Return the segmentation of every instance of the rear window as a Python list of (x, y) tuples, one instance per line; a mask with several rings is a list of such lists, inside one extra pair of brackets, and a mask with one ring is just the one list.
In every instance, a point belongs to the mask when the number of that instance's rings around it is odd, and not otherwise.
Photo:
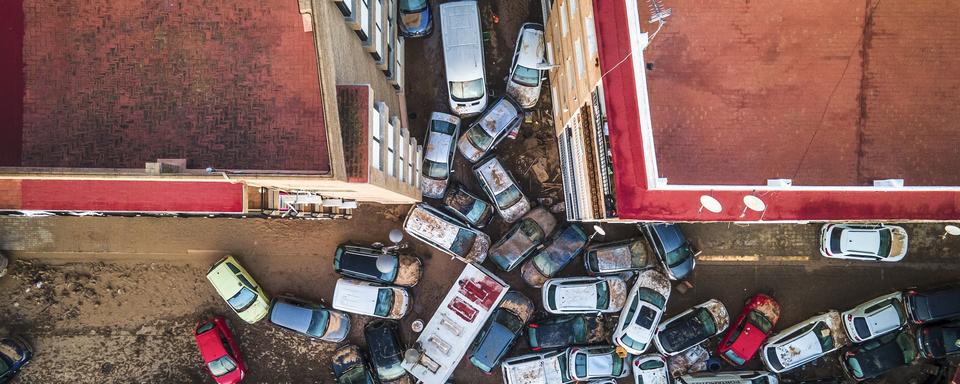
[(754, 310), (749, 313), (749, 317), (750, 323), (754, 325), (764, 333), (769, 334), (773, 327), (773, 326), (770, 322), (763, 314), (758, 311)]
[(388, 316), (389, 312), (393, 305), (394, 299), (394, 293), (392, 289), (388, 288), (380, 288), (378, 291), (378, 296), (374, 312), (375, 315), (384, 317)]
[(656, 360), (650, 360), (641, 364), (640, 367), (643, 370), (650, 370), (654, 369), (663, 368), (664, 367), (664, 363), (660, 361)]
[(596, 284), (597, 298), (597, 304), (596, 308), (601, 309), (608, 309), (610, 299), (608, 286), (606, 281), (603, 281)]
[(217, 377), (223, 376), (233, 371), (237, 368), (236, 363), (228, 356), (226, 355), (222, 357), (209, 363), (208, 366), (209, 369), (212, 374)]
[(879, 230), (879, 244), (878, 255), (886, 257), (890, 255), (891, 245), (891, 230), (887, 229)]
[(863, 339), (870, 337), (870, 331), (867, 323), (865, 318), (861, 317), (854, 318), (854, 327), (859, 337)]
[(518, 187), (514, 184), (505, 190), (496, 195), (496, 201), (499, 207), (503, 208), (507, 208), (512, 206), (518, 202), (522, 198), (522, 194)]
[(197, 328), (196, 333), (198, 335), (202, 334), (211, 330), (214, 328), (214, 324), (210, 322), (208, 322), (201, 325)]
[(842, 230), (837, 228), (836, 228), (831, 232), (830, 243), (830, 249), (832, 253), (840, 253), (842, 252), (841, 248), (841, 244)]

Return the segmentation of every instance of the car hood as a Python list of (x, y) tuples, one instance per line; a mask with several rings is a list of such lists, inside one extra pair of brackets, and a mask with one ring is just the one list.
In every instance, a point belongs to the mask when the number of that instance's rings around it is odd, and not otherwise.
[(487, 151), (476, 148), (468, 139), (466, 135), (462, 135), (458, 141), (457, 146), (460, 152), (469, 162), (474, 163), (480, 159)]
[(521, 268), (521, 275), (525, 282), (531, 286), (531, 287), (538, 288), (542, 287), (545, 282), (549, 277), (543, 275), (534, 265), (532, 261), (527, 261)]
[(522, 233), (522, 231), (516, 231), (511, 237), (501, 242), (489, 250), (489, 255), (497, 266), (506, 271), (511, 271), (521, 259), (527, 256), (537, 244), (537, 243)]
[(522, 85), (513, 81), (512, 78), (507, 81), (506, 93), (516, 101), (522, 108), (527, 109), (533, 108), (538, 102), (541, 91), (541, 86), (539, 85), (532, 87)]
[(443, 198), (448, 185), (448, 179), (438, 180), (432, 179), (428, 177), (424, 176), (421, 179), (421, 186), (422, 196), (430, 198), (439, 199)]
[(673, 278), (677, 280), (680, 280), (685, 278), (691, 273), (695, 266), (695, 257), (689, 257), (682, 263), (670, 268), (669, 271)]
[(338, 311), (329, 311), (329, 322), (327, 328), (327, 332), (323, 335), (322, 339), (327, 341), (336, 342), (342, 341), (348, 336), (351, 325), (350, 317), (346, 314)]

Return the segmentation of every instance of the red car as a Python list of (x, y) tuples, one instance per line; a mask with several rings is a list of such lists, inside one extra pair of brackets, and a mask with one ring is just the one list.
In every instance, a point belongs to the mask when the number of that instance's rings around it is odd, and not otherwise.
[(199, 323), (195, 332), (195, 338), (206, 368), (218, 384), (233, 384), (240, 383), (246, 374), (246, 366), (242, 359), (236, 342), (223, 317), (215, 316), (209, 320)]
[(752, 358), (765, 340), (772, 332), (780, 316), (781, 306), (771, 297), (764, 294), (757, 294), (746, 301), (744, 309), (729, 330), (719, 345), (718, 352), (726, 361), (735, 366), (741, 366)]

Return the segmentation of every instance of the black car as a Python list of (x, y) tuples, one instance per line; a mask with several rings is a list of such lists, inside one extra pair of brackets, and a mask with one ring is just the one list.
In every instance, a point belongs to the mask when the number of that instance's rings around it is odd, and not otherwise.
[(491, 221), (494, 216), (494, 209), (491, 204), (474, 194), (464, 189), (462, 185), (457, 184), (447, 189), (443, 201), (444, 207), (455, 216), (459, 219), (478, 229), (484, 227)]
[(960, 354), (960, 320), (958, 320), (940, 325), (926, 326), (920, 329), (917, 333), (917, 342), (921, 355), (926, 358), (932, 358), (936, 359), (954, 355)]
[(924, 292), (920, 292), (913, 290), (908, 291), (906, 295), (906, 306), (910, 316), (914, 323), (919, 324), (929, 323), (956, 317), (960, 317), (960, 286), (953, 286)]
[(18, 336), (11, 336), (0, 339), (0, 383), (6, 383), (21, 370), (24, 366), (28, 364), (32, 358), (33, 354), (33, 350), (30, 344), (25, 340)]
[[(422, 264), (419, 258), (415, 256), (405, 255), (385, 254), (379, 250), (371, 248), (349, 245), (339, 245), (335, 253), (334, 260), (334, 271), (348, 277), (377, 283), (397, 285), (405, 287), (412, 287), (419, 283), (422, 273)], [(382, 262), (386, 257), (387, 264)], [(384, 265), (389, 267), (381, 270)], [(378, 267), (378, 260), (382, 265)]]
[(610, 337), (601, 318), (593, 315), (569, 315), (552, 317), (527, 325), (528, 342), (531, 349), (537, 351), (544, 349), (565, 348), (574, 345), (582, 345), (595, 344), (607, 341)]
[(375, 380), (372, 374), (372, 370), (359, 347), (351, 344), (339, 348), (334, 352), (333, 359), (332, 368), (334, 376), (338, 384), (376, 384)]
[(364, 336), (369, 349), (373, 367), (381, 384), (412, 384), (412, 380), (401, 365), (405, 349), (399, 337), (397, 321), (378, 320), (367, 324), (364, 328)]
[(696, 252), (687, 240), (676, 224), (647, 224), (642, 227), (642, 231), (647, 239), (654, 253), (660, 261), (671, 280), (680, 280), (685, 278), (691, 273), (695, 266), (695, 256)]
[(533, 302), (527, 297), (516, 291), (510, 291), (505, 296), (499, 307), (495, 310), (487, 324), (475, 339), (473, 346), (473, 352), (470, 357), (470, 362), (485, 373), (490, 374), (507, 352), (519, 336), (525, 324), (529, 320), (535, 309)]
[(860, 381), (879, 376), (895, 368), (911, 364), (917, 358), (918, 354), (913, 335), (908, 332), (901, 332), (886, 335), (851, 348), (841, 356), (840, 360), (846, 373), (855, 380)]

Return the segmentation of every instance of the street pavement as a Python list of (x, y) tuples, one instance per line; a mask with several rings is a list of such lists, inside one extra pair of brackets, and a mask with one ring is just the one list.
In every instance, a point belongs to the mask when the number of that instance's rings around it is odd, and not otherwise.
[[(0, 217), (0, 247), (13, 259), (10, 275), (1, 279), (0, 322), (7, 330), (28, 336), (38, 351), (36, 358), (15, 383), (51, 383), (208, 382), (192, 337), (193, 325), (214, 313), (229, 318), (250, 367), (249, 383), (332, 382), (328, 367), (334, 344), (305, 339), (262, 322), (251, 326), (240, 321), (216, 294), (204, 276), (209, 265), (224, 254), (236, 255), (271, 296), (287, 292), (311, 301), (331, 300), (336, 276), (332, 270), (332, 256), (337, 243), (365, 244), (386, 240), (389, 230), (400, 226), (408, 206), (362, 206), (353, 219), (332, 221), (178, 218), (51, 217), (43, 218)], [(818, 225), (772, 225), (684, 224), (683, 228), (703, 254), (690, 281), (693, 287), (685, 293), (674, 292), (668, 305), (668, 316), (714, 297), (724, 303), (732, 315), (738, 313), (745, 298), (757, 292), (771, 293), (784, 307), (779, 330), (828, 309), (844, 310), (873, 297), (912, 286), (930, 287), (959, 280), (960, 237), (940, 238), (940, 224), (907, 225), (911, 240), (910, 254), (900, 263), (885, 265), (833, 261), (822, 258), (816, 251)], [(414, 319), (429, 319), (463, 264), (413, 239), (410, 251), (424, 259), (424, 279), (413, 290), (413, 311), (401, 321), (405, 343), (416, 339), (409, 326)], [(784, 378), (820, 378), (840, 375), (835, 353)], [(501, 383), (500, 375), (485, 376), (464, 361), (455, 374), (456, 382)], [(596, 241), (611, 241), (640, 234), (632, 225), (607, 225), (608, 236)], [(517, 272), (497, 274), (539, 304), (539, 290), (527, 288)], [(884, 383), (907, 383), (910, 378), (923, 379), (924, 364), (894, 374)], [(348, 341), (363, 345), (361, 328), (369, 319), (357, 315)], [(568, 277), (582, 274), (582, 259), (578, 258), (560, 274)], [(513, 348), (511, 356), (530, 352), (523, 341)]]

